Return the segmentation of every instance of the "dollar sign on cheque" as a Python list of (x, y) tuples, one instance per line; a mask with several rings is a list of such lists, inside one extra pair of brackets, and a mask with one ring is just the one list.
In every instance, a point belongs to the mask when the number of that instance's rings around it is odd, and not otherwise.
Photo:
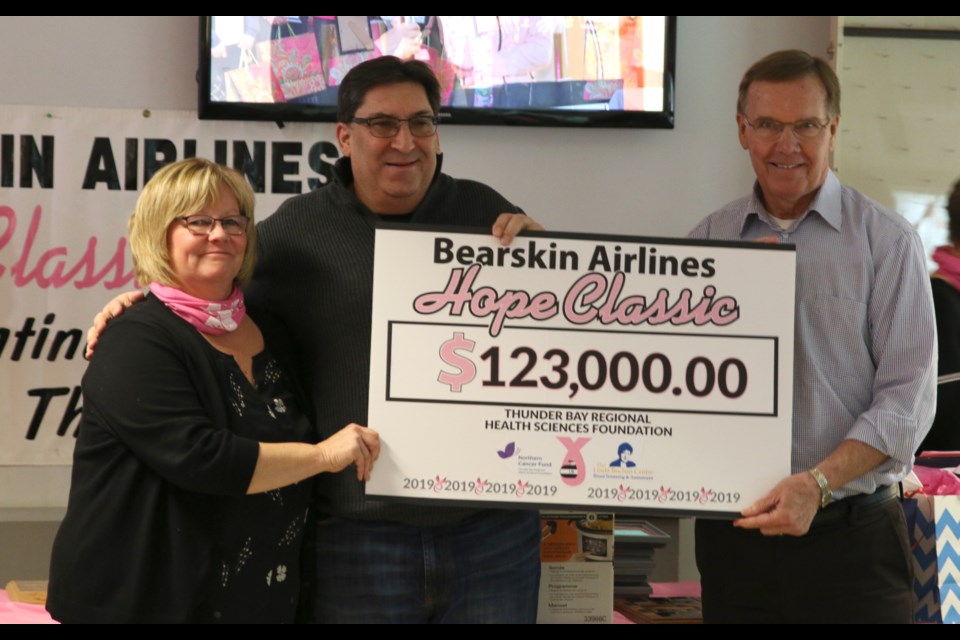
[(458, 372), (452, 373), (441, 369), (438, 378), (439, 382), (450, 386), (451, 392), (459, 393), (463, 385), (472, 381), (476, 374), (476, 368), (473, 362), (467, 357), (457, 353), (460, 349), (472, 353), (475, 346), (475, 342), (464, 337), (463, 332), (455, 332), (452, 338), (447, 340), (441, 345), (439, 353), (441, 358), (446, 364), (456, 368)]

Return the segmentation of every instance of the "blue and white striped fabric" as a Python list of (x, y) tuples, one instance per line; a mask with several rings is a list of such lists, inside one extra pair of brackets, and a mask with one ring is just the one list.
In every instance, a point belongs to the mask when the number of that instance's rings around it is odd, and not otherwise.
[(956, 496), (936, 496), (934, 500), (936, 519), (936, 545), (938, 565), (938, 582), (941, 607), (940, 612), (943, 623), (954, 624), (960, 623), (960, 498)]

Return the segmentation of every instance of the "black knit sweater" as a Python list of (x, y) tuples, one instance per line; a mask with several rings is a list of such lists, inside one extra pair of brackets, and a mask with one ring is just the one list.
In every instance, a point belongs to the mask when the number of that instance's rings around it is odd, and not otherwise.
[[(351, 422), (367, 425), (374, 246), (374, 231), (380, 219), (358, 200), (351, 189), (353, 179), (349, 158), (340, 158), (335, 168), (335, 181), (321, 189), (289, 199), (275, 213), (257, 226), (258, 268), (246, 295), (248, 303), (268, 310), (282, 321), (296, 347), (288, 359), (297, 365), (302, 382), (313, 401), (319, 435), (324, 439)], [(317, 484), (317, 508), (337, 516), (424, 526), (455, 523), (476, 511), (460, 508), (389, 503), (365, 500), (362, 485), (352, 472), (320, 475)], [(479, 227), (489, 230), (500, 213), (522, 211), (492, 189), (474, 181), (454, 179), (441, 173), (439, 161), (436, 176), (427, 194), (409, 218), (410, 223)], [(396, 265), (401, 276), (403, 264)]]

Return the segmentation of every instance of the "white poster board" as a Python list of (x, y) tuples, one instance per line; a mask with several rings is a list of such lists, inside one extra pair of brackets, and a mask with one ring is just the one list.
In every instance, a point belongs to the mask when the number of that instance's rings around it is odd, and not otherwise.
[(730, 514), (758, 499), (790, 471), (795, 255), (791, 246), (544, 233), (518, 237), (510, 247), (500, 247), (490, 235), (457, 230), (390, 227), (377, 231), (376, 249), (369, 422), (382, 434), (383, 452), (367, 489), (368, 495), (385, 498), (643, 511)]

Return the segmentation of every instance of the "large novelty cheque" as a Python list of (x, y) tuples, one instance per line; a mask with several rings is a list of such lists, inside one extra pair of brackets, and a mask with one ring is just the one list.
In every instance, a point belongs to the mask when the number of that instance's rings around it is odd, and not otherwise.
[(600, 508), (678, 513), (735, 513), (768, 492), (790, 469), (795, 257), (792, 246), (542, 233), (519, 236), (509, 247), (501, 247), (489, 234), (420, 227), (387, 228), (377, 230), (372, 335), (369, 423), (382, 434), (383, 452), (366, 490), (368, 495), (386, 498)]

